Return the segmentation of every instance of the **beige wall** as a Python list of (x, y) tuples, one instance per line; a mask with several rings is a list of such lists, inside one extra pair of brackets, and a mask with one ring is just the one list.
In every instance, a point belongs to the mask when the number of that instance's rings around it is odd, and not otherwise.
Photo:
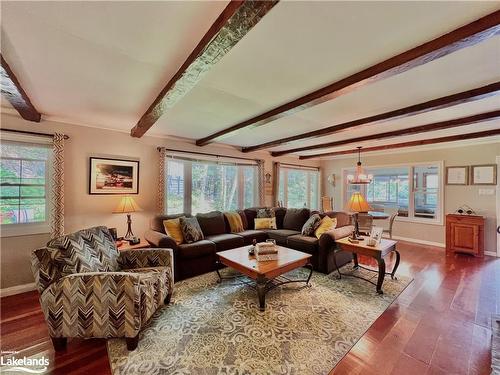
[[(120, 198), (116, 196), (88, 195), (89, 156), (134, 158), (140, 161), (140, 188), (136, 201), (144, 211), (133, 214), (133, 229), (135, 234), (142, 237), (149, 224), (149, 220), (156, 211), (159, 154), (155, 147), (160, 146), (191, 151), (198, 151), (235, 156), (253, 157), (265, 160), (265, 171), (272, 171), (272, 160), (267, 152), (244, 154), (232, 147), (221, 145), (210, 145), (200, 149), (189, 142), (153, 137), (133, 138), (127, 133), (46, 121), (37, 124), (28, 122), (17, 116), (1, 114), (1, 128), (46, 132), (62, 132), (70, 136), (65, 148), (65, 231), (69, 232), (96, 225), (104, 225), (118, 228), (119, 234), (126, 234), (126, 215), (111, 214)], [(33, 282), (30, 266), (30, 253), (32, 249), (44, 245), (48, 239), (48, 235), (33, 235), (27, 236), (1, 238), (0, 258), (1, 264), (0, 289)], [(297, 158), (278, 158), (281, 162), (298, 163)], [(319, 162), (301, 162), (302, 165), (319, 165)], [(271, 205), (271, 196), (266, 196), (266, 203)]]
[[(431, 149), (417, 152), (393, 153), (387, 153), (383, 155), (362, 155), (363, 166), (371, 166), (397, 164), (416, 162), (443, 161), (445, 166), (453, 166), (483, 164), (496, 164), (496, 155), (500, 156), (500, 143), (490, 143), (452, 148)], [(444, 193), (444, 213), (453, 213), (459, 206), (466, 204), (473, 208), (479, 215), (483, 215), (486, 219), (485, 232), (485, 251), (496, 252), (496, 195), (479, 195), (479, 189), (492, 189), (496, 194), (494, 186), (445, 186)], [(333, 160), (322, 160), (321, 165), (323, 176), (323, 188), (327, 195), (334, 197), (336, 210), (342, 209), (341, 184), (342, 168), (352, 168), (356, 162), (356, 158), (345, 158)], [(445, 244), (445, 225), (435, 225), (405, 222), (395, 222), (394, 233), (397, 236)], [(336, 174), (337, 183), (334, 188), (326, 181), (327, 175)]]

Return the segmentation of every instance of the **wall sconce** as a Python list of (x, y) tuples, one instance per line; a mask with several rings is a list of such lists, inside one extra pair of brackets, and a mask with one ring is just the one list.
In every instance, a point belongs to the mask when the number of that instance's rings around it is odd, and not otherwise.
[(331, 174), (327, 179), (330, 184), (334, 187), (335, 187), (336, 179), (336, 178), (335, 174)]
[(271, 182), (271, 173), (267, 172), (265, 174), (265, 182), (266, 184), (270, 184)]

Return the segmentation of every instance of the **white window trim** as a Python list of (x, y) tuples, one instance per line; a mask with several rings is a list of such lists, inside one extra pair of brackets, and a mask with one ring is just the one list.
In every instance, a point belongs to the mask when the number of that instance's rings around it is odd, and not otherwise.
[[(444, 166), (444, 161), (417, 162), (377, 165), (363, 165), (367, 169), (399, 167), (404, 167), (409, 168), (409, 202), (408, 213), (412, 217), (403, 217), (397, 216), (395, 220), (402, 222), (407, 222), (423, 224), (444, 226), (444, 178), (443, 174)], [(415, 166), (438, 166), (438, 171), (439, 191), (438, 196), (439, 200), (437, 208), (436, 218), (431, 220), (414, 217), (414, 186), (413, 181), (414, 175), (413, 170)], [(347, 171), (352, 170), (354, 167), (346, 167), (341, 169), (342, 182), (341, 187), (341, 201), (344, 207), (345, 190), (346, 184), (344, 177)]]
[[(52, 148), (49, 148), (49, 155), (47, 160), (46, 177), (46, 203), (45, 207), (46, 213), (46, 219), (44, 222), (30, 223), (4, 224), (0, 224), (0, 238), (14, 237), (41, 234), (46, 234), (51, 232), (51, 215), (53, 206), (52, 197), (53, 154)], [(53, 143), (52, 138), (12, 133), (2, 133), (2, 140), (6, 140), (44, 145), (49, 145)]]
[[(165, 164), (166, 171), (168, 172), (168, 161), (175, 161), (182, 162), (184, 174), (184, 190), (183, 209), (182, 213), (189, 215), (192, 215), (192, 166), (193, 162), (211, 162), (215, 164), (217, 161), (221, 162), (221, 160), (212, 158), (204, 159), (189, 160), (188, 158), (182, 157), (184, 158), (167, 157)], [(244, 209), (244, 174), (243, 165), (238, 165), (238, 173), (237, 177), (238, 185), (238, 209)], [(255, 170), (253, 191), (254, 201), (254, 205), (258, 205), (258, 191), (257, 170)], [(165, 187), (164, 196), (164, 214), (168, 214), (168, 203), (167, 190)], [(257, 164), (249, 163), (243, 163), (250, 167), (257, 168)], [(165, 181), (168, 177), (167, 173), (165, 176)], [(232, 163), (228, 162), (229, 166)]]
[[(320, 169), (306, 168), (280, 167), (280, 173), (283, 173), (283, 204), (288, 205), (288, 171), (292, 170), (296, 171), (317, 172), (317, 187), (318, 189), (316, 203), (316, 207), (308, 207), (309, 209), (314, 210), (320, 210), (320, 198), (321, 194), (320, 181), (321, 173)], [(311, 173), (307, 173), (307, 177), (306, 186), (307, 188), (306, 195), (307, 205), (311, 200)]]

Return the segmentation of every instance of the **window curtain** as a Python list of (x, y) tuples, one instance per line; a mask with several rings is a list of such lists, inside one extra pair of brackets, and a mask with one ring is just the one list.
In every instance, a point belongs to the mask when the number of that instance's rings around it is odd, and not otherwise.
[(159, 171), (158, 196), (158, 212), (161, 214), (165, 213), (165, 194), (166, 178), (167, 174), (166, 171), (167, 163), (165, 163), (166, 156), (166, 152), (164, 146), (158, 149), (160, 154), (159, 163)]
[(258, 160), (257, 163), (257, 179), (258, 187), (259, 205), (261, 206), (265, 206), (265, 177), (264, 164), (264, 160)]
[(55, 133), (53, 137), (53, 162), (52, 185), (52, 201), (51, 234), (52, 238), (58, 237), (64, 234), (64, 154), (65, 134)]
[(281, 163), (277, 162), (274, 162), (273, 167), (273, 205), (276, 207), (280, 206), (279, 205), (279, 193), (280, 185), (279, 187), (280, 179), (280, 173)]

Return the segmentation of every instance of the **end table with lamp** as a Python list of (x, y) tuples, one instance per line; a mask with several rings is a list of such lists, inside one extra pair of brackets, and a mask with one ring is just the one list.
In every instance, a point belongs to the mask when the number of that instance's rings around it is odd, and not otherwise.
[(346, 210), (354, 213), (355, 230), (351, 239), (358, 240), (362, 240), (362, 237), (360, 237), (359, 228), (358, 213), (367, 213), (371, 208), (363, 196), (360, 192), (354, 192), (345, 207)]
[(132, 231), (132, 226), (131, 213), (135, 212), (142, 211), (142, 210), (136, 203), (132, 197), (123, 197), (116, 208), (112, 213), (127, 213), (127, 232), (123, 239), (129, 241), (134, 239), (134, 235)]

